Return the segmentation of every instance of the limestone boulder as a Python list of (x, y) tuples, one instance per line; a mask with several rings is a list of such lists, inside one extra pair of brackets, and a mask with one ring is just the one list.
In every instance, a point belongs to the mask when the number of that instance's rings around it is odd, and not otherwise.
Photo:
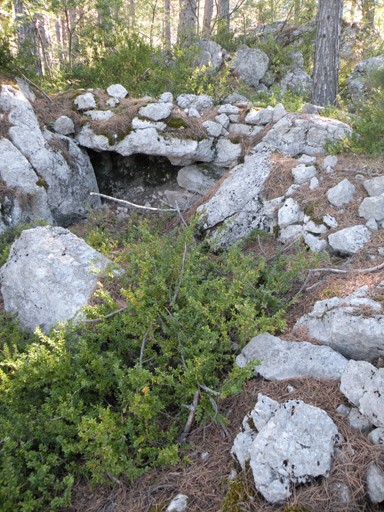
[(62, 135), (66, 135), (73, 134), (75, 130), (73, 121), (68, 117), (66, 116), (60, 116), (55, 122), (53, 126), (54, 130), (58, 133)]
[(154, 103), (140, 108), (139, 115), (149, 119), (153, 121), (159, 121), (168, 118), (171, 113), (173, 107), (173, 103)]
[(353, 294), (345, 298), (336, 297), (316, 302), (311, 312), (301, 317), (296, 326), (306, 326), (309, 336), (332, 348), (346, 357), (358, 360), (371, 360), (384, 355), (384, 317), (381, 304), (364, 296), (369, 292), (368, 287), (362, 287)]
[(217, 43), (208, 39), (203, 39), (199, 40), (198, 45), (200, 52), (197, 58), (196, 63), (198, 67), (202, 68), (203, 66), (212, 68), (212, 72), (216, 70), (220, 67), (223, 62), (223, 56), (225, 52), (221, 46)]
[(90, 247), (83, 241), (64, 228), (58, 227), (38, 227), (33, 229), (25, 230), (11, 248), (7, 263), (1, 268), (0, 275), (1, 287), (5, 310), (12, 314), (17, 313), (21, 327), (31, 332), (41, 325), (44, 332), (48, 332), (52, 326), (59, 322), (63, 322), (79, 317), (79, 310), (86, 305), (96, 288), (99, 277), (93, 272), (94, 268), (101, 271), (110, 263), (108, 259)]
[(328, 241), (332, 251), (343, 256), (351, 256), (363, 248), (371, 238), (372, 235), (367, 227), (362, 225), (356, 225), (358, 226), (347, 227), (328, 236)]
[(269, 59), (266, 53), (258, 49), (252, 49), (244, 46), (237, 50), (234, 60), (231, 63), (232, 67), (247, 84), (256, 87), (258, 86), (260, 81), (264, 76), (268, 68), (269, 63)]
[(74, 104), (76, 105), (78, 110), (83, 110), (83, 111), (96, 108), (97, 107), (94, 95), (90, 92), (80, 95), (74, 100)]
[(283, 95), (287, 90), (306, 96), (310, 93), (312, 86), (313, 80), (301, 67), (297, 67), (290, 71), (285, 75), (281, 81), (281, 88)]
[(124, 87), (120, 84), (113, 84), (107, 88), (107, 92), (109, 96), (119, 99), (123, 99), (127, 96), (128, 92), (125, 87)]
[(328, 190), (327, 197), (332, 206), (341, 207), (349, 203), (353, 199), (355, 192), (355, 186), (347, 179), (345, 179), (339, 183), (335, 186)]
[(327, 141), (332, 143), (351, 134), (352, 130), (349, 126), (336, 120), (309, 114), (288, 114), (278, 121), (255, 148), (255, 150), (260, 151), (267, 149), (274, 151), (280, 151), (289, 156), (294, 157), (303, 153), (308, 155), (325, 154), (324, 148)]
[[(248, 458), (252, 470), (256, 488), (270, 503), (280, 504), (291, 495), (293, 486), (312, 481), (312, 479), (320, 476), (327, 477), (330, 473), (335, 446), (339, 438), (337, 427), (324, 411), (300, 401), (292, 400), (282, 404), (269, 400), (260, 407), (259, 402), (266, 398), (259, 394), (258, 401), (254, 410), (251, 414), (254, 425), (258, 425), (253, 433), (251, 426), (239, 435), (249, 434), (250, 444), (249, 453), (242, 453), (243, 460)], [(231, 453), (237, 458), (237, 453), (235, 443)]]
[(378, 369), (366, 361), (357, 361), (351, 360), (342, 375), (341, 380), (340, 390), (348, 399), (352, 403), (359, 409), (360, 413), (366, 417), (377, 427), (384, 427), (384, 368)]
[(367, 59), (358, 63), (351, 74), (347, 79), (347, 85), (348, 91), (352, 97), (362, 97), (366, 90), (371, 72), (380, 69), (384, 67), (384, 56), (379, 56)]
[(210, 169), (203, 165), (193, 164), (195, 165), (186, 166), (179, 170), (177, 177), (177, 182), (180, 187), (184, 188), (190, 192), (197, 193), (200, 195), (204, 195), (216, 182), (220, 178), (219, 174), (215, 173)]
[(181, 94), (183, 95), (178, 96), (176, 100), (179, 107), (183, 109), (189, 109), (193, 108), (200, 112), (210, 110), (213, 108), (213, 98), (205, 94), (201, 95), (185, 94)]
[(261, 364), (255, 367), (255, 375), (260, 375), (267, 380), (279, 380), (302, 377), (322, 378), (331, 379), (340, 379), (342, 374), (348, 365), (348, 360), (340, 354), (329, 347), (313, 345), (307, 342), (288, 342), (266, 333), (257, 336), (250, 341), (244, 348), (236, 359), (236, 363), (240, 368), (244, 367), (254, 359), (261, 361)]
[[(239, 240), (247, 235), (254, 229), (263, 227), (264, 223), (268, 224), (269, 216), (274, 214), (265, 212), (261, 195), (263, 185), (273, 166), (268, 154), (263, 153), (245, 157), (244, 164), (239, 165), (232, 169), (215, 194), (208, 202), (197, 209), (202, 213), (201, 222), (201, 229), (215, 239), (215, 243), (219, 246), (224, 246)], [(215, 230), (220, 227), (220, 236)]]

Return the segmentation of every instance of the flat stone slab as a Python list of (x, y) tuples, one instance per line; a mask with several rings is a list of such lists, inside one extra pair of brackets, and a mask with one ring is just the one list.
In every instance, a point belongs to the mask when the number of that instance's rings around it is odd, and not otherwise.
[(236, 364), (241, 368), (246, 366), (252, 359), (261, 360), (261, 364), (255, 367), (255, 375), (260, 375), (267, 380), (273, 381), (308, 376), (313, 378), (340, 379), (342, 374), (348, 365), (348, 360), (340, 354), (328, 347), (324, 346), (317, 346), (307, 342), (293, 342), (285, 341), (268, 333), (264, 333), (257, 336), (250, 341), (236, 358)]

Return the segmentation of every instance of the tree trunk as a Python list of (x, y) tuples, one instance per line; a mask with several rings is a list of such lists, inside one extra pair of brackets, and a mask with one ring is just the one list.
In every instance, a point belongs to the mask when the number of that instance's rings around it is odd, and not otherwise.
[(365, 24), (371, 26), (372, 28), (374, 27), (375, 7), (375, 0), (363, 0), (362, 5), (363, 16), (363, 20)]
[(318, 105), (322, 105), (335, 104), (338, 90), (338, 83), (340, 59), (340, 46), (341, 26), (343, 7), (343, 0), (320, 0), (317, 22), (314, 65), (311, 103)]
[(294, 23), (297, 27), (300, 23), (301, 9), (301, 0), (294, 0)]
[(196, 13), (197, 5), (196, 0), (179, 0), (180, 8), (179, 20), (178, 31), (178, 42), (184, 45), (190, 45), (196, 36)]
[(170, 51), (171, 47), (171, 0), (164, 0), (164, 37), (165, 49)]
[(42, 65), (39, 50), (39, 43), (34, 23), (28, 16), (24, 6), (23, 0), (14, 0), (13, 5), (16, 22), (15, 23), (16, 27), (18, 51), (24, 53), (25, 56), (30, 56), (34, 64), (35, 72), (38, 74), (42, 74)]
[(203, 37), (210, 39), (213, 10), (213, 0), (205, 0), (204, 8), (203, 27)]
[(229, 8), (229, 0), (219, 0), (218, 5), (218, 16), (219, 14), (218, 30), (219, 34), (223, 34), (228, 33), (230, 29)]

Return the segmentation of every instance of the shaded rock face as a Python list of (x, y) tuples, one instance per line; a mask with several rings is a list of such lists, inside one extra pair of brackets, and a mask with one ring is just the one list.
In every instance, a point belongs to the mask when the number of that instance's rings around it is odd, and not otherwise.
[(338, 440), (338, 431), (336, 426), (325, 411), (307, 404), (301, 401), (293, 400), (280, 404), (260, 394), (257, 403), (253, 411), (245, 417), (243, 423), (244, 431), (237, 436), (231, 452), (240, 463), (249, 460), (257, 490), (271, 503), (281, 503), (292, 494), (292, 486), (310, 481), (319, 476), (328, 476), (330, 472), (335, 445)]
[(127, 157), (111, 152), (105, 152), (99, 153), (89, 149), (89, 156), (95, 172), (99, 186), (101, 192), (108, 195), (120, 195), (133, 182), (139, 178), (144, 186), (154, 186), (162, 184), (170, 180), (175, 179), (180, 168), (179, 166), (173, 166), (167, 158), (137, 154)]
[(98, 276), (92, 272), (94, 268), (98, 270), (104, 270), (108, 264), (109, 260), (86, 244), (83, 240), (78, 238), (66, 229), (59, 227), (39, 227), (23, 231), (19, 239), (12, 245), (7, 263), (1, 268), (0, 277), (5, 310), (11, 314), (18, 313), (21, 327), (31, 332), (41, 325), (44, 332), (48, 332), (53, 325), (59, 322), (73, 319), (78, 313), (81, 307), (86, 305), (97, 286)]
[[(69, 138), (59, 134), (55, 135), (47, 131), (41, 131), (35, 114), (32, 107), (23, 94), (10, 86), (2, 85), (0, 95), (0, 109), (8, 114), (8, 121), (12, 124), (8, 137), (13, 147), (5, 142), (1, 143), (8, 146), (6, 152), (15, 165), (16, 160), (28, 175), (29, 185), (26, 184), (26, 194), (32, 194), (32, 198), (37, 204), (36, 214), (43, 220), (66, 226), (84, 217), (91, 208), (100, 205), (100, 200), (96, 197), (89, 197), (89, 191), (97, 192), (98, 188), (95, 176), (86, 151), (81, 149)], [(3, 225), (14, 225), (29, 213), (20, 215), (15, 212), (15, 219), (11, 220), (3, 218)], [(33, 179), (37, 187), (45, 189), (32, 191), (31, 187)], [(17, 211), (18, 207), (16, 203), (9, 209)], [(9, 173), (4, 175), (6, 184), (10, 177)], [(15, 188), (21, 188), (20, 182)], [(36, 220), (36, 216), (32, 216), (32, 220)], [(46, 202), (47, 207), (42, 205)]]

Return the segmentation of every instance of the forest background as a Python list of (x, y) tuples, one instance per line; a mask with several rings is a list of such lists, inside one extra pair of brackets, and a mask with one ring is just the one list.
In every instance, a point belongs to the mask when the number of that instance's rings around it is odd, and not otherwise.
[[(285, 24), (302, 25), (316, 18), (319, 3), (314, 0), (96, 0), (0, 0), (0, 67), (16, 67), (39, 84), (52, 91), (62, 90), (72, 86), (107, 87), (112, 79), (130, 87), (134, 94), (159, 94), (167, 90), (177, 93), (188, 92), (217, 92), (207, 89), (210, 79), (193, 76), (190, 66), (197, 52), (194, 42), (201, 38), (207, 38), (217, 42), (228, 51), (234, 51), (242, 44), (260, 47), (257, 35), (257, 27), (279, 21)], [(368, 31), (381, 33), (384, 29), (384, 9), (380, 1), (370, 0), (344, 2), (343, 17), (345, 21), (362, 23)], [(378, 54), (376, 46), (368, 44), (363, 50), (365, 58)], [(309, 51), (306, 61), (307, 72), (312, 72), (313, 52)], [(162, 74), (161, 70), (172, 67), (174, 60), (179, 64), (176, 72)], [(270, 48), (268, 53), (275, 51), (275, 60), (282, 60), (281, 50)]]

